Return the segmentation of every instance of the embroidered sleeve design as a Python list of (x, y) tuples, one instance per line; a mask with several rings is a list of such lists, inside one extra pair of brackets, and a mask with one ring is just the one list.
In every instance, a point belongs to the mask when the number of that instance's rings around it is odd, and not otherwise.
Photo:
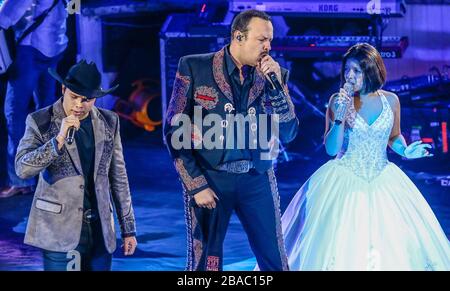
[(286, 100), (288, 108), (288, 112), (285, 113), (280, 115), (280, 122), (288, 122), (295, 118), (296, 117), (295, 112), (295, 108), (291, 98), (289, 92), (288, 86), (284, 85), (283, 85), (286, 98)]
[(285, 85), (283, 85), (283, 91), (276, 95), (270, 95), (269, 93), (269, 100), (274, 113), (279, 114), (279, 119), (280, 123), (287, 122), (288, 122), (295, 118), (295, 108), (290, 96), (289, 93), (288, 87)]
[(22, 157), (22, 162), (27, 165), (31, 166), (40, 167), (46, 166), (51, 163), (54, 159), (60, 156), (56, 148), (55, 147), (55, 143), (50, 140), (40, 147), (26, 154)]
[(184, 165), (184, 164), (183, 160), (179, 159), (175, 159), (175, 166), (177, 171), (185, 186), (188, 191), (191, 191), (207, 185), (207, 181), (203, 175), (201, 175), (195, 178), (192, 178), (189, 174)]
[(131, 234), (135, 234), (136, 232), (136, 228), (134, 215), (134, 211), (131, 209), (129, 214), (125, 216), (120, 218), (120, 226), (122, 235)]
[(191, 78), (188, 76), (184, 76), (177, 72), (175, 79), (171, 99), (169, 105), (168, 105), (166, 121), (169, 125), (172, 120), (173, 116), (184, 111), (187, 103), (187, 95), (191, 82)]

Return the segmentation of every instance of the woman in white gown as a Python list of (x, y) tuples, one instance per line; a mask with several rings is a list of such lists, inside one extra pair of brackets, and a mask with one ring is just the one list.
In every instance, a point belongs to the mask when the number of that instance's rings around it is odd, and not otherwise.
[(337, 157), (320, 167), (299, 190), (287, 208), (282, 218), (282, 225), (290, 269), (295, 270), (450, 270), (450, 244), (438, 221), (426, 201), (411, 180), (394, 164), (387, 160), (387, 144), (396, 153), (409, 159), (431, 156), (427, 150), (431, 146), (417, 142), (407, 145), (400, 131), (400, 105), (397, 95), (380, 89), (385, 82), (386, 72), (382, 59), (376, 49), (367, 44), (359, 44), (350, 48), (343, 60), (341, 78), (344, 88), (330, 98), (327, 114), (325, 145), (328, 154)]

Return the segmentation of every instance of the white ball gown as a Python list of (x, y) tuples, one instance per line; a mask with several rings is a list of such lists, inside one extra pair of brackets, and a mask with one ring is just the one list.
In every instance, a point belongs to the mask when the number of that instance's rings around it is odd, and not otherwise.
[(361, 116), (357, 115), (353, 129), (346, 128), (343, 149), (336, 159), (329, 161), (318, 169), (298, 191), (282, 216), (282, 224), (290, 270), (450, 270), (450, 244), (434, 214), (424, 198), (412, 181), (394, 164), (388, 161), (386, 151), (388, 140), (393, 124), (393, 113), (386, 97), (382, 95), (383, 108), (379, 118), (370, 126)]

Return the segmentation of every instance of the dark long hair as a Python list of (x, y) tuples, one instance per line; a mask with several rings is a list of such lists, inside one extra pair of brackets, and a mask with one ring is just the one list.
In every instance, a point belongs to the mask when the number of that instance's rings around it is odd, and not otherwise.
[(359, 64), (363, 73), (364, 82), (361, 94), (362, 93), (368, 94), (382, 88), (385, 83), (386, 79), (386, 69), (382, 58), (378, 51), (371, 45), (367, 43), (360, 43), (351, 47), (345, 54), (343, 58), (341, 70), (341, 88), (345, 83), (345, 67), (348, 59), (355, 59)]

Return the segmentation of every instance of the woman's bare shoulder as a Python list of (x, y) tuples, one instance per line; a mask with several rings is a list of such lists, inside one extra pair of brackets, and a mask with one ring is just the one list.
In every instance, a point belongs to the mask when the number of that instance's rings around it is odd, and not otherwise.
[(380, 89), (379, 91), (384, 95), (390, 104), (392, 108), (395, 108), (399, 106), (400, 105), (400, 101), (398, 96), (394, 93), (389, 91), (383, 90)]

